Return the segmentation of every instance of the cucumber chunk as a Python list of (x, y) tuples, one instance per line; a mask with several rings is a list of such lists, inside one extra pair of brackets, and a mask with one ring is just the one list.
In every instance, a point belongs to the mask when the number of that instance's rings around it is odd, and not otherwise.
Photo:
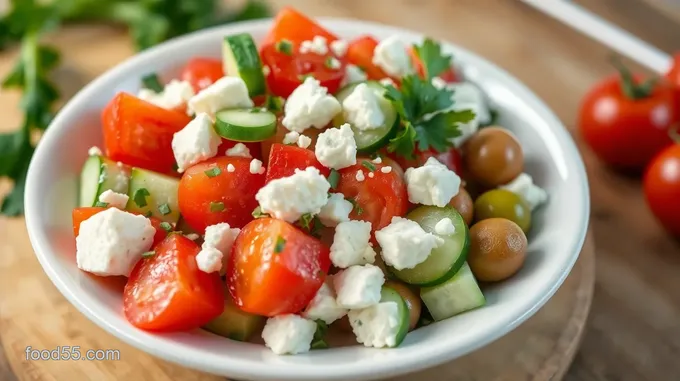
[[(395, 136), (399, 125), (399, 117), (396, 110), (390, 101), (383, 96), (378, 96), (378, 103), (385, 117), (385, 123), (379, 128), (368, 130), (360, 130), (349, 124), (353, 130), (358, 152), (363, 153), (372, 153), (387, 144), (388, 140)], [(338, 91), (336, 95), (337, 100), (341, 103), (349, 96), (358, 84), (364, 83), (378, 94), (384, 94), (385, 90), (384, 86), (375, 81), (368, 81), (349, 84)], [(339, 113), (333, 120), (334, 125), (339, 126), (346, 123), (343, 113)]]
[(178, 202), (178, 193), (179, 179), (154, 172), (134, 167), (131, 171), (130, 185), (128, 193), (129, 199), (126, 210), (139, 213), (143, 215), (156, 217), (163, 221), (176, 224), (180, 216)]
[(486, 302), (485, 298), (474, 277), (468, 264), (466, 262), (455, 275), (455, 276), (444, 283), (434, 287), (422, 288), (420, 292), (421, 298), (435, 321), (440, 321), (467, 311), (483, 306)]
[(455, 228), (454, 234), (447, 236), (440, 236), (444, 241), (443, 245), (434, 249), (426, 260), (413, 268), (400, 270), (392, 269), (393, 275), (404, 282), (415, 285), (431, 287), (445, 282), (456, 274), (465, 262), (470, 244), (469, 231), (461, 215), (452, 207), (421, 206), (408, 213), (407, 218), (416, 222), (427, 232), (436, 234), (435, 225), (444, 218), (450, 218)]
[(263, 316), (255, 315), (240, 310), (234, 303), (228, 291), (229, 290), (225, 290), (225, 301), (223, 313), (203, 326), (205, 330), (230, 339), (240, 341), (248, 341), (259, 331), (264, 327), (265, 319)]
[(88, 207), (95, 206), (100, 195), (107, 190), (111, 190), (118, 193), (128, 194), (130, 179), (130, 172), (128, 167), (121, 165), (102, 156), (95, 155), (89, 157), (85, 162), (82, 169), (80, 177), (79, 207)]
[(394, 302), (397, 304), (399, 313), (399, 328), (394, 347), (399, 346), (406, 336), (409, 330), (410, 316), (408, 306), (400, 294), (394, 289), (387, 286), (383, 286), (381, 292), (381, 298), (380, 302)]
[(247, 87), (251, 97), (262, 95), (266, 94), (266, 83), (262, 69), (262, 65), (257, 47), (250, 34), (244, 33), (226, 36), (223, 43), (223, 69), (226, 76), (237, 76), (243, 79)]
[(219, 111), (216, 115), (216, 120), (215, 129), (218, 134), (226, 139), (243, 142), (256, 142), (263, 141), (275, 135), (277, 131), (277, 116), (265, 109), (255, 108), (247, 108), (245, 109), (230, 109)]

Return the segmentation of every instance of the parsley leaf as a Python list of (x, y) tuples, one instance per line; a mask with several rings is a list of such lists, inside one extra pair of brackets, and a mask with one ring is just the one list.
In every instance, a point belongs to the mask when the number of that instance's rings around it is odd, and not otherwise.
[(297, 223), (299, 227), (308, 232), (313, 236), (318, 237), (321, 229), (325, 227), (321, 222), (318, 216), (312, 216), (309, 212), (301, 216)]
[(313, 339), (311, 346), (312, 349), (324, 349), (328, 348), (328, 344), (325, 340), (325, 337), (328, 331), (328, 325), (324, 321), (319, 319), (315, 321), (317, 325), (317, 328), (314, 334)]
[(424, 64), (425, 79), (429, 81), (451, 67), (451, 61), (452, 57), (449, 55), (443, 55), (441, 51), (441, 45), (430, 38), (426, 38), (422, 45), (414, 45), (413, 47), (415, 52), (419, 58)]
[(416, 132), (411, 123), (409, 122), (405, 122), (404, 126), (400, 132), (394, 138), (390, 139), (387, 149), (389, 152), (393, 152), (409, 159), (413, 158), (413, 154), (415, 147)]
[(157, 93), (159, 93), (163, 92), (164, 88), (157, 74), (153, 73), (142, 77), (141, 81), (144, 87), (153, 91)]
[(332, 168), (327, 179), (332, 189), (336, 189), (338, 185), (338, 183), (340, 179), (340, 175), (338, 171)]
[(279, 254), (277, 253), (281, 253), (284, 250), (286, 242), (286, 241), (283, 237), (279, 236), (278, 236), (275, 244), (274, 253)]
[(133, 195), (133, 200), (138, 207), (143, 207), (147, 206), (146, 196), (150, 196), (150, 195), (149, 191), (145, 188), (138, 188)]
[(270, 215), (266, 213), (262, 212), (262, 210), (260, 206), (259, 206), (255, 208), (251, 214), (252, 214), (253, 218), (266, 218), (270, 217)]
[(221, 174), (222, 173), (219, 167), (214, 167), (210, 169), (205, 171), (204, 170), (205, 175), (210, 178), (215, 177)]
[(285, 104), (285, 99), (281, 97), (273, 95), (268, 94), (265, 99), (265, 107), (272, 112), (275, 113), (281, 112), (283, 110), (284, 102)]

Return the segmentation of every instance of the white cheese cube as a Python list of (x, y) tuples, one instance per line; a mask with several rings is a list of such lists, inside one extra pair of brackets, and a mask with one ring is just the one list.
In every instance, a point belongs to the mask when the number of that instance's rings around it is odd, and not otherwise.
[(144, 252), (148, 251), (152, 244), (156, 232), (149, 219), (143, 216), (131, 214), (116, 208), (109, 208), (94, 215), (81, 223), (79, 233), (76, 239), (76, 261), (79, 269), (101, 276), (128, 276)]
[(398, 36), (392, 36), (379, 42), (374, 51), (372, 62), (385, 71), (385, 73), (392, 77), (402, 77), (413, 72), (410, 56), (408, 54), (406, 45)]
[(254, 104), (250, 98), (246, 84), (240, 77), (229, 76), (225, 76), (201, 91), (190, 99), (188, 103), (188, 107), (189, 111), (196, 114), (201, 113), (205, 113), (214, 118), (216, 112), (228, 108), (243, 108), (252, 107)]
[(440, 220), (435, 226), (435, 230), (436, 234), (440, 235), (444, 235), (446, 236), (454, 234), (456, 230), (451, 219), (447, 217)]
[(298, 140), (300, 136), (299, 132), (294, 131), (290, 131), (284, 135), (284, 138), (282, 142), (284, 144), (295, 144)]
[(218, 148), (222, 141), (219, 135), (215, 132), (211, 118), (206, 113), (200, 113), (181, 130), (174, 134), (171, 146), (180, 173), (184, 171), (189, 167), (200, 162), (213, 157), (217, 154)]
[(348, 123), (344, 123), (340, 128), (330, 128), (318, 135), (315, 147), (315, 154), (318, 161), (323, 165), (336, 170), (348, 167), (356, 164), (357, 147), (353, 132)]
[(341, 110), (340, 104), (334, 96), (327, 94), (327, 88), (321, 86), (319, 81), (311, 77), (307, 77), (303, 83), (294, 90), (287, 100), (284, 107), (285, 113), (282, 123), (288, 130), (300, 133), (311, 127), (319, 129), (325, 128), (331, 121)]
[(169, 109), (175, 109), (184, 106), (195, 95), (192, 85), (186, 81), (178, 81), (173, 79), (165, 86), (163, 92), (157, 93), (152, 90), (143, 88), (138, 92), (138, 98), (146, 101), (162, 108)]
[(461, 180), (457, 174), (449, 169), (435, 158), (431, 156), (423, 166), (415, 168), (408, 168), (405, 173), (409, 201), (414, 204), (433, 205), (440, 207), (446, 206), (450, 201), (459, 191)]
[(521, 173), (520, 175), (509, 183), (501, 186), (499, 188), (508, 190), (522, 197), (527, 203), (532, 211), (548, 200), (548, 195), (545, 190), (535, 185), (531, 176), (525, 173)]
[(252, 157), (250, 152), (248, 148), (245, 144), (241, 143), (237, 143), (231, 148), (226, 150), (225, 152), (225, 156), (238, 157), (250, 158)]
[(358, 309), (368, 307), (376, 304), (380, 301), (381, 295), (381, 289), (385, 281), (383, 272), (379, 267), (369, 264), (361, 266), (352, 266), (344, 270), (333, 276), (333, 282), (337, 297), (337, 302), (341, 307), (349, 309)]
[(400, 318), (398, 306), (395, 302), (382, 302), (366, 308), (349, 311), (348, 315), (349, 321), (358, 342), (363, 344), (367, 347), (374, 347), (378, 348), (395, 346), (400, 326)]
[(309, 137), (305, 135), (300, 135), (297, 140), (297, 143), (298, 147), (307, 149), (311, 144), (313, 140)]
[(349, 221), (349, 215), (353, 209), (352, 203), (346, 200), (343, 194), (339, 193), (331, 193), (326, 204), (322, 207), (318, 216), (322, 224), (329, 227), (334, 227), (342, 222)]
[(390, 224), (375, 233), (376, 239), (382, 249), (381, 255), (386, 264), (398, 270), (409, 268), (413, 268), (427, 259), (433, 249), (438, 247), (444, 243), (443, 239), (430, 233), (425, 232), (419, 224), (411, 220), (394, 216)]
[(273, 180), (268, 183), (257, 192), (256, 197), (263, 213), (268, 213), (276, 218), (291, 222), (298, 220), (302, 215), (308, 213), (316, 215), (327, 202), (330, 185), (325, 177), (321, 175), (318, 169), (313, 167), (308, 167), (303, 171), (296, 169), (294, 174), (290, 176)]
[(352, 64), (347, 64), (345, 68), (345, 75), (342, 82), (341, 86), (343, 87), (349, 84), (366, 81), (368, 79), (367, 76), (363, 70), (357, 66)]
[(371, 236), (371, 223), (357, 220), (353, 221), (342, 222), (337, 225), (334, 236), (334, 240), (330, 249), (330, 257), (333, 265), (339, 268), (345, 268), (356, 265), (371, 264), (375, 261), (375, 252), (369, 244)]
[(346, 315), (348, 310), (337, 304), (335, 292), (328, 283), (324, 283), (304, 311), (302, 315), (306, 318), (314, 321), (319, 320), (323, 320), (326, 324), (330, 324)]
[(320, 55), (326, 55), (328, 52), (327, 38), (318, 35), (313, 37), (312, 41), (306, 40), (302, 42), (299, 49), (301, 54), (314, 53)]
[[(240, 228), (231, 228), (228, 223), (218, 223), (207, 227), (206, 229), (201, 251), (197, 256), (197, 263), (199, 260), (199, 256), (202, 256), (201, 260), (203, 263), (199, 263), (199, 268), (204, 272), (220, 271), (220, 273), (224, 273), (226, 269), (226, 265), (230, 255), (232, 245), (240, 232)], [(214, 251), (216, 250), (220, 253), (219, 255)], [(219, 263), (215, 262), (219, 259)]]
[(105, 191), (99, 196), (98, 201), (106, 204), (109, 206), (121, 209), (125, 208), (129, 199), (128, 195), (115, 192), (109, 189)]
[(198, 269), (202, 271), (207, 273), (216, 272), (220, 271), (223, 267), (224, 257), (223, 253), (215, 248), (210, 247), (208, 248), (202, 248), (195, 258)]
[(288, 354), (297, 354), (309, 351), (317, 326), (315, 322), (293, 314), (287, 314), (274, 317), (268, 319), (262, 332), (262, 337), (267, 347), (271, 349), (274, 353), (279, 355)]
[(362, 131), (380, 128), (385, 122), (385, 116), (382, 111), (379, 104), (378, 95), (364, 83), (359, 83), (342, 103), (344, 117), (347, 122), (356, 128)]
[(355, 179), (360, 182), (364, 181), (365, 180), (365, 176), (362, 170), (360, 169), (358, 169), (355, 175)]
[(264, 174), (265, 170), (262, 161), (261, 161), (257, 159), (253, 159), (250, 163), (249, 169), (251, 174)]
[(331, 51), (338, 57), (342, 58), (346, 55), (348, 48), (349, 43), (345, 40), (340, 39), (333, 41), (330, 44)]

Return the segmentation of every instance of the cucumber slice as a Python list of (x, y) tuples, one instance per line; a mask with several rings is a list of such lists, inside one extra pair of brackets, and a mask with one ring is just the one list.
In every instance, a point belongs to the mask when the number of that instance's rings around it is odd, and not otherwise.
[(129, 199), (126, 209), (129, 211), (139, 213), (143, 215), (156, 217), (163, 221), (173, 223), (177, 223), (180, 216), (177, 196), (178, 194), (179, 179), (154, 172), (134, 167), (131, 171), (130, 185), (128, 193)]
[(277, 130), (277, 120), (274, 114), (265, 109), (257, 108), (248, 108), (246, 109), (229, 109), (220, 111), (216, 113), (216, 121), (215, 128), (217, 133), (226, 139), (243, 142), (256, 142), (263, 141), (275, 135)]
[(254, 315), (241, 310), (236, 306), (232, 300), (228, 290), (225, 290), (225, 298), (224, 309), (223, 313), (203, 326), (205, 330), (230, 339), (240, 341), (247, 341), (251, 339), (253, 335), (264, 327), (265, 319), (263, 316)]
[(262, 69), (262, 65), (257, 47), (250, 34), (244, 33), (226, 36), (223, 43), (223, 69), (226, 76), (237, 76), (243, 79), (248, 89), (250, 97), (253, 97), (266, 94), (266, 83)]
[(380, 302), (394, 302), (397, 304), (399, 313), (399, 328), (394, 347), (399, 346), (406, 336), (409, 330), (410, 316), (408, 306), (400, 294), (394, 289), (387, 286), (383, 286), (381, 292), (381, 298)]
[(440, 321), (456, 315), (482, 306), (486, 304), (485, 298), (474, 277), (468, 264), (465, 262), (456, 275), (443, 284), (433, 287), (421, 289), (420, 294), (421, 298), (435, 321)]
[(434, 206), (421, 206), (408, 213), (407, 218), (416, 222), (427, 232), (435, 234), (435, 225), (444, 218), (450, 218), (455, 228), (454, 234), (447, 236), (439, 236), (446, 242), (441, 246), (434, 249), (426, 260), (413, 268), (400, 270), (392, 269), (394, 276), (407, 283), (420, 286), (434, 286), (442, 283), (454, 276), (465, 262), (470, 244), (469, 231), (462, 217), (454, 208), (449, 206), (442, 208)]
[(117, 165), (117, 163), (99, 155), (95, 155), (88, 158), (83, 166), (80, 177), (79, 207), (90, 207), (96, 204), (100, 195), (107, 190), (111, 190), (118, 193), (128, 194), (130, 179), (130, 172), (129, 168), (123, 165)]
[[(363, 153), (372, 153), (387, 144), (388, 140), (395, 136), (399, 125), (399, 117), (397, 111), (389, 100), (379, 95), (378, 102), (382, 111), (385, 116), (385, 124), (379, 128), (366, 131), (361, 131), (350, 125), (353, 130), (358, 152)], [(336, 95), (337, 100), (341, 103), (348, 97), (359, 83), (364, 83), (378, 94), (383, 94), (386, 90), (379, 82), (373, 81), (360, 82), (349, 84), (338, 91)], [(334, 125), (339, 126), (346, 123), (342, 112), (333, 119)]]

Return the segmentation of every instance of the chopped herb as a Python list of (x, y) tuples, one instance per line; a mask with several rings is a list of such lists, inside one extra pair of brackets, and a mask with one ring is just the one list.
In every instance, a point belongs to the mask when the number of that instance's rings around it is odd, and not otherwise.
[(363, 326), (363, 322), (361, 320), (357, 320), (356, 322), (359, 327)]
[(316, 320), (317, 328), (314, 334), (314, 337), (310, 347), (313, 349), (324, 349), (328, 348), (328, 343), (324, 340), (328, 330), (328, 325), (324, 321), (319, 319), (320, 320)]
[(281, 39), (283, 40), (278, 41), (275, 46), (276, 51), (277, 51), (286, 55), (291, 56), (293, 52), (293, 46), (292, 42), (286, 39)]
[(173, 171), (178, 171), (179, 169), (179, 167), (177, 163), (173, 163)]
[(93, 205), (96, 207), (100, 207), (105, 208), (109, 206), (109, 203), (98, 201)]
[(269, 94), (266, 96), (265, 103), (265, 107), (272, 112), (276, 113), (281, 111), (283, 110), (283, 106), (285, 102), (285, 99), (281, 97)]
[(301, 216), (299, 220), (299, 223), (302, 228), (308, 230), (308, 232), (311, 228), (311, 225), (314, 218), (310, 213), (306, 213)]
[(317, 216), (312, 216), (309, 212), (301, 216), (297, 223), (299, 227), (308, 232), (313, 236), (318, 237), (321, 229), (325, 227)]
[(205, 171), (204, 170), (205, 175), (209, 177), (210, 178), (215, 177), (221, 174), (222, 171), (221, 171), (219, 167), (214, 167), (210, 169)]
[(167, 232), (170, 232), (172, 229), (172, 225), (170, 223), (166, 222), (161, 222), (160, 224), (160, 228)]
[(277, 253), (281, 253), (284, 250), (286, 242), (286, 241), (283, 237), (279, 236), (278, 236), (275, 244), (274, 253), (279, 254)]
[(153, 214), (150, 210), (148, 211), (143, 215), (147, 218), (149, 218), (153, 216)]
[(354, 198), (347, 198), (346, 200), (352, 204), (353, 208), (353, 210), (358, 214), (356, 215), (360, 215), (363, 213), (363, 209)]
[(171, 209), (168, 203), (165, 203), (158, 206), (158, 208), (159, 212), (163, 215), (167, 215), (171, 213)]
[(209, 205), (210, 212), (221, 212), (225, 210), (225, 206), (223, 202), (210, 202), (210, 207)]
[(164, 88), (164, 87), (160, 81), (158, 75), (154, 73), (142, 77), (142, 83), (144, 87), (153, 91), (157, 93), (159, 93), (163, 92)]
[(135, 191), (135, 192), (133, 196), (133, 200), (138, 207), (143, 207), (147, 206), (147, 202), (146, 197), (150, 195), (149, 191), (145, 188), (140, 188)]
[(331, 56), (326, 59), (324, 63), (325, 67), (332, 70), (338, 70), (341, 65), (339, 61), (334, 57)]
[(336, 189), (338, 185), (340, 177), (340, 175), (338, 171), (334, 169), (332, 169), (327, 179), (332, 189)]
[(255, 218), (265, 218), (270, 217), (270, 215), (266, 213), (262, 212), (260, 205), (253, 210), (252, 215)]
[(143, 258), (150, 258), (154, 256), (155, 255), (155, 251), (146, 251), (148, 252), (144, 252), (142, 255)]
[(252, 108), (247, 112), (252, 113), (260, 113), (261, 111), (261, 109), (257, 107), (253, 107), (255, 108)]
[(370, 171), (372, 172), (376, 170), (376, 168), (374, 164), (369, 161), (365, 160), (363, 160), (361, 164)]

